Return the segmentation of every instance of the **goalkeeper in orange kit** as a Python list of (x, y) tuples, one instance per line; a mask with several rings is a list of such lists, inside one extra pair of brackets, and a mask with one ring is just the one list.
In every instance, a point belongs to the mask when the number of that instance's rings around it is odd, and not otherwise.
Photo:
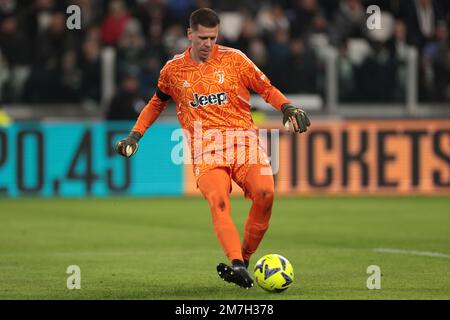
[[(281, 93), (246, 55), (238, 50), (216, 44), (220, 21), (218, 15), (212, 9), (202, 8), (191, 13), (187, 34), (191, 44), (185, 51), (167, 62), (161, 71), (156, 92), (141, 113), (129, 136), (116, 143), (116, 151), (127, 158), (137, 151), (138, 142), (148, 128), (156, 120), (171, 98), (175, 101), (178, 120), (185, 131), (191, 138), (191, 149), (197, 186), (209, 203), (215, 235), (232, 265), (221, 263), (217, 266), (218, 275), (223, 279), (245, 288), (253, 287), (253, 281), (247, 270), (251, 256), (256, 250), (269, 226), (274, 196), (274, 183), (271, 168), (265, 152), (261, 151), (258, 138), (256, 146), (260, 156), (258, 161), (251, 161), (247, 158), (256, 144), (246, 142), (241, 145), (224, 143), (230, 130), (258, 132), (252, 120), (250, 109), (250, 89), (261, 95), (270, 104), (283, 113), (283, 125), (289, 121), (296, 132), (305, 132), (311, 123), (304, 111), (296, 107)], [(232, 179), (242, 188), (247, 198), (251, 199), (252, 206), (245, 224), (243, 244), (230, 214), (230, 195)], [(223, 136), (222, 143), (210, 139), (199, 138), (198, 129), (203, 133), (213, 130)], [(205, 154), (211, 150), (211, 144), (215, 147), (214, 161), (205, 161)]]

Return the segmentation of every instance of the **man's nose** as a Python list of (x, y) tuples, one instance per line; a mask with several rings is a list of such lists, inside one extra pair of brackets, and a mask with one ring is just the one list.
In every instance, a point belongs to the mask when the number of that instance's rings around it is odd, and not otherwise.
[(207, 39), (205, 43), (205, 46), (209, 48), (210, 46), (211, 48), (212, 41), (211, 43), (211, 39)]

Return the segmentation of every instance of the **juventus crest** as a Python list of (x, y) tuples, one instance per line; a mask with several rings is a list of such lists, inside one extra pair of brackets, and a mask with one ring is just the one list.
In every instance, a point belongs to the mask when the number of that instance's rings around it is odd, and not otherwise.
[(216, 71), (215, 74), (217, 80), (219, 84), (223, 84), (224, 82), (225, 74), (223, 70), (218, 70), (220, 71)]

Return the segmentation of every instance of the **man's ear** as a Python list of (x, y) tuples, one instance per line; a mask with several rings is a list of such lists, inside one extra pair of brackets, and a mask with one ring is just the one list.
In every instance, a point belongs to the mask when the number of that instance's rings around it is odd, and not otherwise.
[(192, 40), (192, 29), (191, 28), (187, 28), (187, 34), (188, 40)]

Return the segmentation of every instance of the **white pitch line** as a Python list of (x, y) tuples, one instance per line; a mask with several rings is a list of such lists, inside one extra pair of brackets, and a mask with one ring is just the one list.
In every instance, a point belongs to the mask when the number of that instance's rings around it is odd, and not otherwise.
[(388, 253), (405, 254), (423, 256), (437, 257), (450, 259), (450, 255), (441, 253), (424, 251), (404, 250), (400, 249), (382, 248), (376, 248), (372, 251), (379, 252)]

